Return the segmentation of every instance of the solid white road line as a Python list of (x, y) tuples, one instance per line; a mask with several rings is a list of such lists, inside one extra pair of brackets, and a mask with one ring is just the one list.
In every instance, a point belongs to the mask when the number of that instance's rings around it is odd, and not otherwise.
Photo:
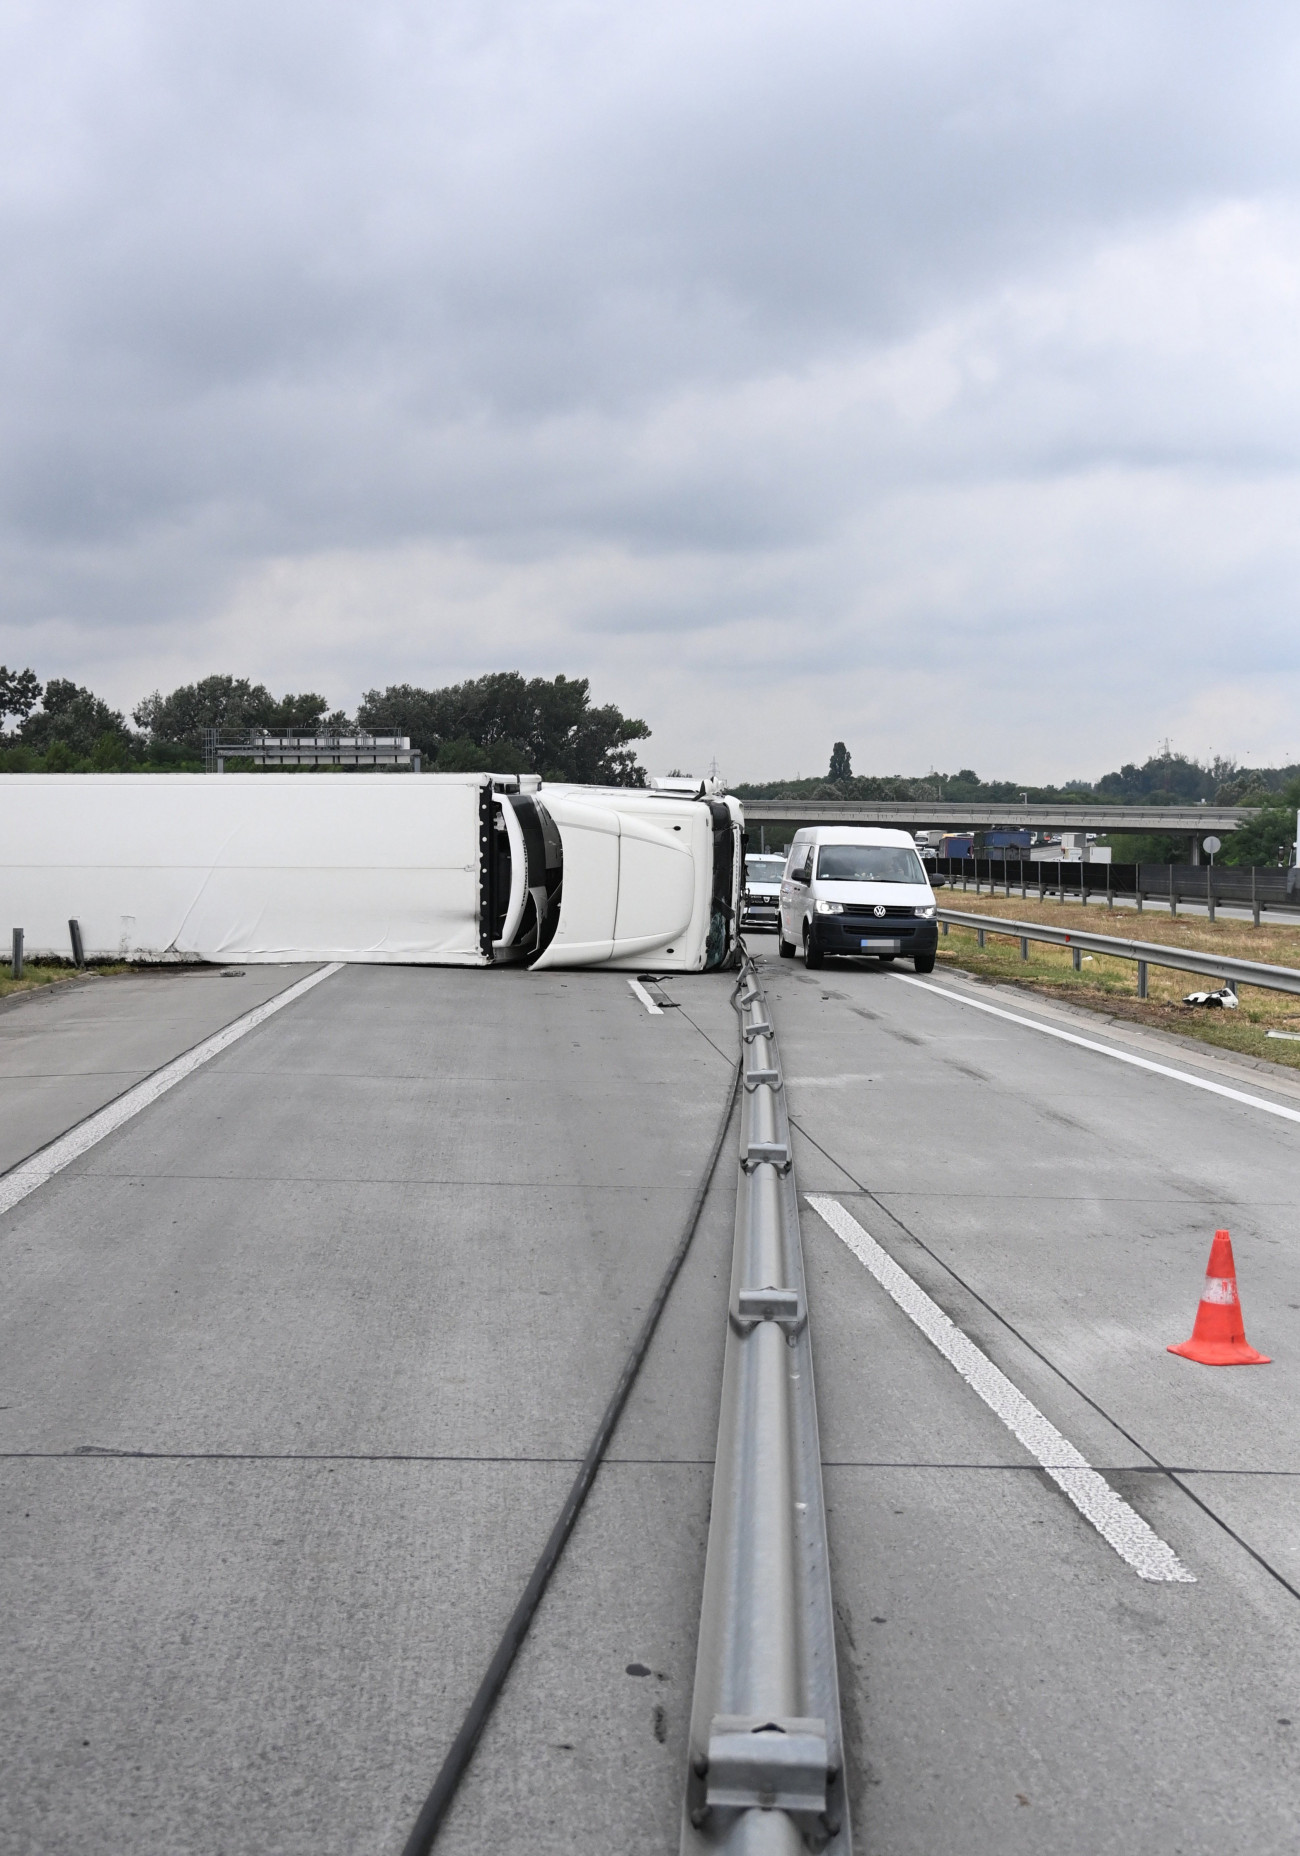
[(1045, 1023), (1040, 1020), (1000, 1008), (945, 987), (896, 973), (894, 979), (919, 987), (945, 999), (989, 1014), (1071, 1044), (1105, 1055), (1123, 1063), (1175, 1080), (1293, 1122), (1300, 1122), (1300, 1110), (1296, 1110), (1164, 1064), (1113, 1047)]
[(628, 984), (633, 993), (645, 1007), (650, 1015), (664, 1015), (662, 1009), (653, 999), (637, 979), (629, 979)]
[(836, 1200), (826, 1195), (811, 1195), (807, 1201), (1063, 1491), (1080, 1512), (1143, 1580), (1194, 1583), (1196, 1576), (1185, 1568), (1171, 1549), (1043, 1415)]
[(343, 962), (330, 963), (253, 1009), (152, 1074), (0, 1177), (0, 1216), (7, 1211), (206, 1062), (341, 969)]

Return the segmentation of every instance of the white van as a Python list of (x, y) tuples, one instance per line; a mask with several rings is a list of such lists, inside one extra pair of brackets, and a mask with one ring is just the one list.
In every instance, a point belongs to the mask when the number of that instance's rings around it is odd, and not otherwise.
[(900, 955), (911, 957), (918, 972), (933, 971), (938, 940), (935, 897), (914, 841), (907, 832), (880, 828), (839, 826), (801, 828), (791, 844), (781, 887), (779, 941), (781, 955), (791, 959), (802, 946), (809, 968), (820, 968), (827, 954), (875, 957), (887, 963)]

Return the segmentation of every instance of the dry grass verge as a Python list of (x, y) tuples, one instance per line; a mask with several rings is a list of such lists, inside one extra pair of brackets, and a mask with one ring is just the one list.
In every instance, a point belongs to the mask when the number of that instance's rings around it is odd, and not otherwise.
[[(975, 931), (953, 927), (939, 939), (939, 964), (959, 966), (980, 976), (1182, 1035), (1283, 1066), (1300, 1069), (1300, 1043), (1267, 1037), (1268, 1030), (1300, 1032), (1300, 997), (1242, 985), (1237, 1011), (1183, 1006), (1185, 993), (1213, 988), (1213, 981), (1205, 976), (1150, 965), (1146, 1002), (1136, 997), (1135, 962), (1085, 954), (1080, 972), (1073, 971), (1071, 950), (1031, 942), (1029, 960), (1021, 961), (1018, 941), (990, 936), (983, 951), (977, 946)], [(1223, 919), (1211, 924), (1203, 917), (1180, 917), (1049, 901), (965, 894), (959, 890), (939, 892), (940, 906), (971, 914), (1031, 922), (1300, 968), (1300, 928)]]

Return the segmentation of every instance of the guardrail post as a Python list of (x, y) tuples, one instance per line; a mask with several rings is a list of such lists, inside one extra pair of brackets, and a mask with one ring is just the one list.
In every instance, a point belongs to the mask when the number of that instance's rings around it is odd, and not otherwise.
[(947, 921), (941, 922), (941, 931), (944, 936), (947, 936), (949, 932), (949, 925)]
[(977, 946), (982, 949), (986, 946), (986, 931), (982, 928), (977, 930)]
[(18, 980), (22, 978), (24, 970), (24, 930), (20, 926), (12, 930), (12, 978)]
[(1253, 925), (1258, 928), (1260, 924), (1260, 906), (1257, 894), (1257, 868), (1252, 864), (1251, 869), (1251, 894)]
[(68, 924), (74, 963), (77, 968), (82, 968), (85, 964), (83, 942), (79, 922), (73, 918)]
[(1177, 895), (1174, 872), (1174, 867), (1171, 863), (1169, 867), (1169, 907), (1171, 919), (1177, 916)]
[(1081, 972), (1082, 956), (1082, 949), (1078, 946), (1072, 947), (1072, 962), (1074, 971)]
[(1020, 936), (1020, 954), (1022, 961), (1028, 962), (1029, 958), (1029, 941), (1027, 936)]
[(1146, 999), (1148, 995), (1148, 963), (1144, 960), (1137, 960), (1137, 998)]

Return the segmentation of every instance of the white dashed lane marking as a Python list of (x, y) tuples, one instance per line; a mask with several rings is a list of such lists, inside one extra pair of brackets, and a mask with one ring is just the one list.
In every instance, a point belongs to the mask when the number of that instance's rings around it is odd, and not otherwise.
[(1077, 1450), (834, 1198), (814, 1194), (806, 1200), (1039, 1464), (1115, 1551), (1144, 1580), (1159, 1582), (1195, 1583), (1195, 1575), (1183, 1566), (1171, 1548), (1110, 1486)]

